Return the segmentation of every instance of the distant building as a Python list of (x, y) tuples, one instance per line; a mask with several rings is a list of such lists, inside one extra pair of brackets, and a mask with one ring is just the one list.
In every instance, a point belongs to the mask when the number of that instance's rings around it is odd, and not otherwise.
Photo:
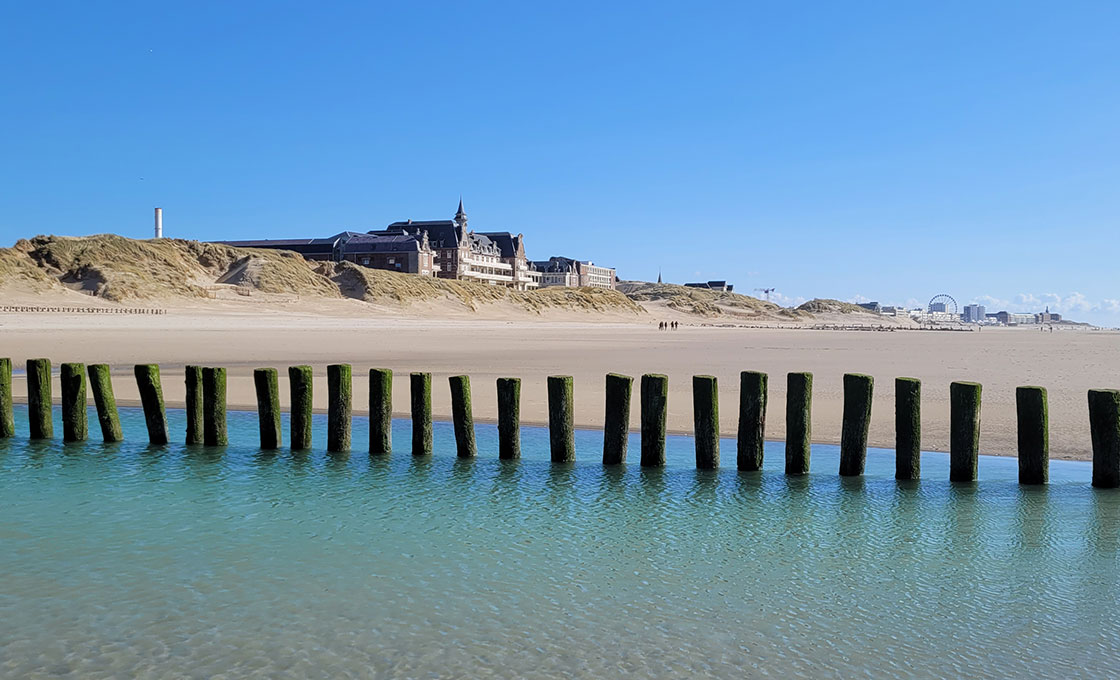
[(712, 281), (693, 283), (685, 283), (684, 286), (689, 287), (714, 290), (726, 292), (733, 292), (733, 284), (730, 284), (722, 280), (717, 281)]
[(873, 302), (855, 303), (860, 307), (866, 310), (876, 313), (882, 313), (883, 309), (877, 301)]
[(532, 263), (535, 269), (539, 274), (541, 287), (557, 286), (576, 287), (596, 287), (614, 289), (616, 278), (615, 269), (596, 265), (589, 261), (581, 261), (565, 257), (555, 256), (545, 261), (536, 261)]
[(980, 323), (986, 321), (986, 311), (984, 305), (974, 304), (969, 304), (964, 307), (962, 314), (962, 321), (966, 323)]
[(1061, 321), (1061, 315), (1057, 313), (1053, 313), (1049, 312), (1048, 305), (1044, 312), (1039, 315), (1039, 323), (1045, 324), (1048, 323), (1056, 323)]
[(939, 302), (937, 303), (932, 303), (929, 305), (928, 312), (933, 313), (947, 313), (947, 304), (943, 302)]
[(1001, 311), (996, 314), (997, 321), (1001, 324), (1006, 325), (1031, 325), (1039, 323), (1039, 319), (1040, 315), (1028, 313), (1012, 313), (1005, 311)]

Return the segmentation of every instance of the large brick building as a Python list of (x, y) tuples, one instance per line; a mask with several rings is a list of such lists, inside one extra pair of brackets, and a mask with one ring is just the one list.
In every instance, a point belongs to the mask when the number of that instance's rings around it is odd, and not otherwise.
[(570, 258), (557, 256), (545, 261), (537, 261), (533, 263), (541, 278), (541, 287), (556, 286), (579, 287), (597, 287), (615, 289), (616, 273), (613, 268), (598, 266), (589, 261), (581, 261)]

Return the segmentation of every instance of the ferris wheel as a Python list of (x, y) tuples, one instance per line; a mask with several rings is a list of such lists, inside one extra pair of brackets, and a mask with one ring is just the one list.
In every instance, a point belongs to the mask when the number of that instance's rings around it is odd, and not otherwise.
[(958, 305), (954, 298), (946, 294), (938, 294), (931, 299), (927, 307), (927, 312), (931, 314), (933, 313), (942, 312), (950, 314), (954, 316), (958, 315)]

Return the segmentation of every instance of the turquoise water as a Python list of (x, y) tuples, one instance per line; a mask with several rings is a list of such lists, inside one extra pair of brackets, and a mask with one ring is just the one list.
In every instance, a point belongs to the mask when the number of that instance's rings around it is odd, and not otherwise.
[[(17, 409), (20, 438), (0, 443), (0, 674), (4, 677), (589, 677), (1022, 678), (1115, 677), (1120, 654), (1120, 492), (1092, 490), (1088, 464), (1054, 461), (1048, 488), (1019, 488), (1015, 460), (983, 457), (976, 485), (949, 485), (947, 456), (927, 454), (921, 483), (896, 483), (892, 451), (870, 451), (865, 478), (841, 480), (836, 447), (814, 446), (811, 476), (785, 478), (780, 444), (768, 446), (766, 471), (740, 474), (734, 468), (734, 441), (723, 441), (723, 469), (695, 471), (691, 438), (671, 437), (665, 470), (601, 466), (601, 433), (577, 432), (577, 464), (549, 464), (546, 429), (525, 429), (521, 462), (497, 461), (496, 427), (478, 425), (479, 459), (456, 460), (450, 424), (436, 423), (436, 455), (419, 461), (405, 452), (372, 461), (363, 451), (369, 435), (356, 418), (352, 455), (265, 453), (256, 448), (256, 414), (231, 412), (229, 448), (148, 447), (141, 412), (122, 410), (127, 442), (113, 445), (26, 441), (26, 407)], [(393, 440), (407, 452), (409, 424), (396, 421)], [(177, 437), (184, 431), (182, 411), (168, 413)], [(315, 445), (325, 443), (325, 420), (318, 418)]]

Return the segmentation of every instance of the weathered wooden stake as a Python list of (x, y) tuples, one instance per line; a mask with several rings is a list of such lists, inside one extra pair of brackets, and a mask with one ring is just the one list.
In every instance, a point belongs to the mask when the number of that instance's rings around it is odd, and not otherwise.
[(717, 380), (714, 376), (700, 375), (693, 377), (694, 431), (696, 465), (697, 469), (719, 469), (719, 421)]
[(60, 379), (62, 403), (63, 435), (64, 442), (78, 442), (85, 441), (88, 436), (87, 407), (87, 396), (85, 366), (81, 363), (63, 363), (60, 368)]
[(155, 364), (134, 366), (134, 373), (145, 416), (150, 445), (163, 445), (168, 443), (168, 428), (160, 378), (159, 366)]
[(204, 418), (203, 399), (203, 367), (196, 365), (186, 365), (185, 370), (186, 410), (186, 431), (185, 444), (190, 445), (199, 445), (204, 443), (203, 422)]
[(575, 461), (573, 414), (573, 378), (569, 376), (548, 376), (547, 383), (551, 461), (555, 463), (569, 463)]
[(10, 358), (0, 358), (0, 438), (9, 438), (15, 436), (14, 414), (12, 392), (12, 363)]
[(473, 418), (469, 375), (449, 376), (451, 396), (453, 424), (456, 442), (457, 456), (461, 458), (474, 458), (477, 454)]
[(843, 378), (844, 396), (839, 475), (843, 476), (858, 476), (864, 473), (873, 393), (873, 376), (861, 374), (845, 374)]
[(97, 411), (100, 427), (104, 441), (110, 443), (123, 441), (123, 433), (113, 391), (109, 364), (94, 364), (88, 366), (87, 370), (89, 381)]
[(1018, 455), (1020, 484), (1048, 484), (1049, 449), (1048, 408), (1047, 392), (1043, 387), (1023, 386), (1016, 389)]
[(812, 374), (807, 372), (789, 373), (787, 377), (786, 424), (786, 463), (785, 470), (787, 475), (807, 474), (810, 468), (811, 434)]
[(31, 359), (26, 362), (26, 375), (28, 394), (28, 410), (30, 439), (49, 439), (53, 437), (52, 393), (51, 378), (51, 363), (49, 359)]
[(965, 482), (976, 481), (977, 475), (980, 428), (981, 396), (982, 385), (972, 382), (953, 382), (950, 387), (951, 426), (950, 441), (950, 481)]
[(203, 397), (204, 417), (203, 421), (204, 439), (204, 444), (208, 446), (226, 446), (228, 442), (228, 436), (226, 418), (226, 401), (227, 391), (226, 386), (227, 378), (226, 369), (221, 367), (204, 367), (203, 372)]
[(369, 400), (370, 422), (369, 443), (371, 455), (382, 455), (391, 453), (392, 443), (392, 383), (393, 375), (391, 369), (382, 369), (374, 368), (369, 370)]
[(768, 377), (766, 373), (751, 371), (743, 371), (740, 375), (740, 400), (737, 439), (737, 468), (743, 471), (757, 471), (762, 469), (764, 454), (765, 417), (766, 413)]
[(521, 383), (520, 378), (497, 378), (498, 419), (499, 449), (499, 459), (511, 460), (520, 458), (520, 410), (519, 406)]
[(278, 382), (278, 371), (274, 368), (256, 368), (254, 372), (254, 380), (257, 402), (260, 439), (260, 448), (268, 450), (276, 449), (280, 446), (282, 438), (281, 412)]
[(1088, 398), (1093, 459), (1092, 486), (1100, 488), (1120, 488), (1120, 390), (1089, 390)]
[(903, 480), (920, 479), (921, 427), (920, 411), (921, 393), (921, 381), (914, 378), (901, 377), (895, 379), (896, 479)]
[(641, 427), (641, 435), (640, 439), (641, 455), (640, 464), (644, 467), (653, 467), (664, 466), (666, 461), (666, 434), (668, 379), (666, 375), (658, 374), (645, 374), (641, 377), (640, 386), (641, 411), (640, 415)]
[(328, 388), (328, 437), (327, 450), (331, 452), (345, 452), (350, 450), (351, 444), (352, 396), (352, 367), (348, 364), (333, 364), (327, 366)]
[(433, 437), (431, 403), (431, 373), (421, 372), (412, 372), (410, 378), (412, 429), (412, 455), (430, 455), (433, 450)]
[(603, 463), (607, 466), (625, 463), (628, 445), (631, 395), (633, 379), (629, 376), (612, 373), (606, 374)]
[(312, 444), (313, 384), (313, 370), (311, 366), (306, 365), (290, 366), (288, 370), (290, 389), (290, 437), (292, 450), (306, 450), (311, 448)]

